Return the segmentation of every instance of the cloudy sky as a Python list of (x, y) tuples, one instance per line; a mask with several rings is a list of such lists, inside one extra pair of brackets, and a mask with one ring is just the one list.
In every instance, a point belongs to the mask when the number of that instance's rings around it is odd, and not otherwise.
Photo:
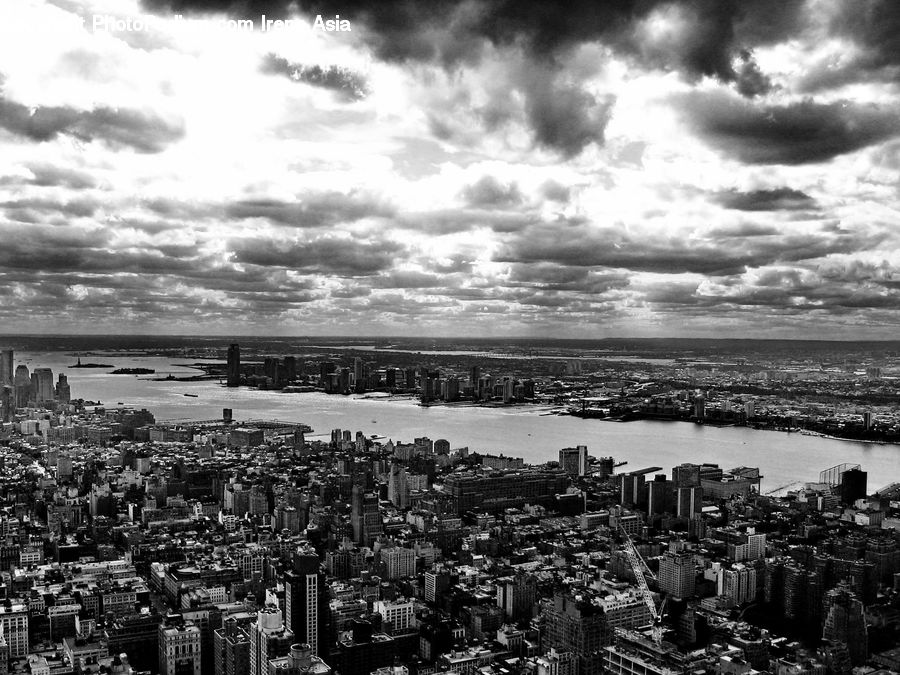
[[(14, 0), (0, 12), (0, 332), (446, 335), (599, 337), (640, 336), (896, 338), (900, 327), (900, 4), (889, 0), (812, 0), (574, 1), (563, 11), (542, 0), (488, 0), (307, 2), (182, 0)], [(351, 31), (329, 33), (310, 29), (316, 14), (350, 20)], [(95, 29), (95, 16), (144, 21), (143, 30), (117, 31), (109, 22)], [(298, 21), (290, 29), (262, 32), (262, 15)], [(254, 31), (231, 30), (224, 18), (254, 20)]]

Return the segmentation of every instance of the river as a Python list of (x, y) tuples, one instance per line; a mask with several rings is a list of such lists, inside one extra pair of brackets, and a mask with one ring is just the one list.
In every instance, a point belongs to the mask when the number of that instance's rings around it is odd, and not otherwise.
[[(29, 369), (49, 367), (68, 376), (73, 397), (101, 401), (108, 406), (122, 404), (151, 410), (158, 420), (220, 418), (223, 408), (233, 408), (235, 420), (258, 418), (300, 422), (310, 425), (316, 434), (327, 434), (335, 427), (405, 442), (421, 436), (447, 439), (453, 448), (467, 446), (472, 450), (524, 457), (526, 462), (538, 463), (557, 458), (559, 449), (585, 443), (593, 456), (612, 455), (616, 461), (628, 461), (625, 471), (657, 465), (669, 473), (672, 466), (685, 462), (713, 462), (727, 470), (741, 465), (761, 468), (763, 493), (797, 482), (817, 480), (819, 471), (841, 463), (859, 463), (869, 474), (869, 492), (900, 479), (900, 446), (874, 444), (736, 427), (702, 426), (684, 422), (638, 421), (625, 423), (547, 414), (546, 407), (419, 406), (409, 399), (327, 395), (320, 393), (287, 393), (246, 388), (227, 388), (214, 381), (189, 382), (151, 381), (151, 376), (111, 375), (108, 369), (71, 369), (77, 358), (60, 352), (16, 353), (16, 364), (25, 362)], [(197, 373), (186, 365), (172, 365), (190, 361), (178, 358), (119, 356), (99, 354), (81, 358), (84, 363), (95, 362), (124, 367), (147, 367), (160, 372)]]

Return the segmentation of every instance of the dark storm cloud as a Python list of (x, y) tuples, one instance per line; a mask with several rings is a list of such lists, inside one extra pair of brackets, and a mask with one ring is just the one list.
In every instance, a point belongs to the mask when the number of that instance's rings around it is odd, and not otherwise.
[(142, 153), (155, 153), (160, 152), (183, 136), (184, 130), (182, 126), (151, 113), (146, 113), (135, 110), (101, 107), (85, 111), (68, 107), (52, 106), (29, 107), (4, 97), (0, 90), (0, 127), (11, 133), (37, 142), (50, 141), (61, 135), (68, 135), (85, 142), (99, 140), (113, 147), (128, 147)]
[(785, 105), (759, 105), (721, 92), (693, 93), (673, 97), (675, 104), (681, 109), (684, 119), (701, 137), (723, 153), (745, 163), (754, 164), (780, 164), (795, 165), (820, 162), (876, 144), (900, 134), (900, 115), (895, 108), (841, 101), (825, 104), (809, 100)]
[(346, 194), (339, 192), (304, 194), (297, 203), (268, 198), (250, 199), (233, 202), (226, 207), (226, 215), (235, 219), (261, 218), (287, 225), (303, 228), (315, 228), (343, 222), (353, 222), (367, 217), (386, 216), (391, 215), (392, 209), (369, 195), (353, 192)]
[(329, 237), (322, 237), (306, 241), (290, 242), (260, 238), (231, 240), (229, 246), (234, 262), (297, 270), (303, 272), (352, 277), (357, 276), (370, 276), (391, 268), (396, 258), (402, 255), (405, 249), (401, 244), (388, 240), (377, 240), (370, 242)]
[(812, 209), (816, 207), (816, 201), (804, 192), (785, 187), (776, 189), (745, 192), (734, 190), (719, 193), (714, 196), (714, 200), (725, 208), (746, 211), (771, 211)]
[[(550, 262), (567, 266), (622, 268), (637, 271), (674, 274), (686, 272), (711, 275), (725, 275), (778, 262), (794, 262), (823, 257), (832, 253), (846, 253), (857, 250), (862, 246), (862, 237), (849, 233), (830, 236), (823, 232), (808, 234), (782, 234), (766, 237), (734, 237), (727, 241), (705, 240), (687, 240), (679, 238), (659, 236), (649, 240), (643, 240), (616, 228), (592, 229), (577, 227), (564, 230), (558, 227), (543, 225), (531, 229), (501, 247), (494, 259), (499, 262), (528, 263)], [(879, 245), (880, 240), (866, 240), (865, 244), (873, 247)]]
[(514, 182), (506, 184), (502, 183), (493, 176), (486, 175), (474, 183), (464, 187), (461, 193), (462, 198), (471, 206), (480, 207), (506, 207), (522, 203), (523, 196)]
[[(575, 0), (562, 7), (539, 0), (448, 0), (438, 3), (415, 3), (404, 0), (346, 0), (338, 11), (363, 28), (359, 33), (382, 61), (438, 63), (449, 69), (478, 62), (484, 44), (521, 49), (528, 63), (525, 81), (509, 83), (523, 94), (524, 111), (535, 144), (571, 159), (593, 143), (602, 145), (614, 98), (586, 91), (578, 82), (560, 76), (565, 55), (581, 44), (599, 42), (645, 67), (679, 71), (690, 81), (707, 75), (735, 85), (742, 95), (752, 97), (769, 90), (771, 84), (753, 60), (752, 49), (786, 36), (801, 23), (803, 0), (763, 0), (748, 4), (733, 0), (686, 0), (678, 3), (659, 0), (621, 0), (613, 2)], [(143, 0), (144, 7), (157, 12), (223, 12), (232, 16), (265, 13), (269, 16), (284, 16), (298, 10), (310, 16), (334, 14), (334, 5), (314, 0), (300, 0), (296, 3), (245, 0), (219, 3), (211, 0)], [(270, 55), (263, 66), (267, 70), (359, 97), (361, 90), (354, 75), (341, 70), (313, 69)], [(494, 100), (476, 112), (487, 130), (496, 129), (511, 118), (510, 101)], [(649, 44), (641, 26), (656, 12), (677, 25), (657, 44)], [(450, 120), (432, 115), (428, 121), (435, 136), (446, 141), (458, 135)]]
[(365, 77), (349, 69), (333, 65), (325, 68), (318, 65), (305, 65), (290, 62), (286, 59), (273, 54), (268, 54), (263, 60), (261, 68), (263, 73), (284, 76), (294, 81), (333, 91), (345, 101), (356, 101), (365, 98), (368, 93), (368, 85)]
[(558, 78), (537, 74), (526, 84), (526, 95), (525, 112), (537, 145), (560, 152), (564, 157), (569, 158), (576, 156), (592, 143), (603, 145), (606, 127), (609, 121), (615, 101), (613, 96), (598, 97), (576, 86), (560, 82)]

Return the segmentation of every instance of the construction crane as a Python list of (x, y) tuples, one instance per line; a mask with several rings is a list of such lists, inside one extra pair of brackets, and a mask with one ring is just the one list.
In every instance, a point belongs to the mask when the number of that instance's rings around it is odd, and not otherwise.
[(658, 647), (661, 643), (663, 634), (662, 617), (665, 601), (661, 604), (658, 611), (646, 580), (646, 575), (656, 580), (655, 576), (637, 551), (631, 538), (624, 528), (620, 528), (625, 542), (625, 552), (635, 576), (640, 594), (651, 615), (652, 623), (652, 640)]

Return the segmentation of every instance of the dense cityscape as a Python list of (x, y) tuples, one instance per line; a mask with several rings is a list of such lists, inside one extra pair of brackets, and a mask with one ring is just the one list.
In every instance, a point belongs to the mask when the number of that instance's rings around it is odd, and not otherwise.
[[(71, 391), (67, 375), (36, 364), (32, 371), (9, 349), (2, 351), (2, 461), (0, 660), (7, 672), (40, 675), (158, 673), (162, 675), (328, 675), (602, 675), (874, 673), (900, 670), (900, 486), (897, 475), (870, 477), (859, 463), (820, 468), (819, 479), (774, 496), (762, 493), (760, 469), (750, 466), (723, 467), (706, 461), (634, 468), (610, 455), (593, 456), (586, 445), (558, 448), (553, 461), (531, 465), (519, 457), (455, 447), (451, 438), (386, 439), (367, 429), (314, 430), (301, 421), (238, 420), (230, 408), (213, 420), (157, 421), (152, 410), (99, 405)], [(246, 355), (235, 342), (196, 372), (227, 387), (277, 388), (299, 395), (392, 393), (412, 405), (436, 402), (517, 405), (553, 403), (563, 415), (602, 407), (595, 391), (612, 372), (589, 370), (591, 358), (507, 363), (507, 374), (493, 379), (482, 365), (469, 365), (468, 376), (433, 358), (426, 367), (399, 367), (330, 349), (322, 358)], [(710, 423), (717, 396), (692, 387), (689, 397), (658, 393), (662, 380), (648, 378), (646, 363), (632, 363), (619, 394), (645, 392), (635, 413), (664, 400), (694, 422)], [(818, 381), (844, 382), (852, 377), (890, 387), (892, 373), (854, 364)], [(756, 418), (757, 393), (720, 410), (746, 424)], [(76, 356), (69, 368), (114, 369), (114, 365)], [(762, 382), (801, 379), (784, 369), (769, 368)], [(706, 384), (719, 372), (716, 365), (695, 374)], [(714, 389), (732, 391), (739, 376)]]

